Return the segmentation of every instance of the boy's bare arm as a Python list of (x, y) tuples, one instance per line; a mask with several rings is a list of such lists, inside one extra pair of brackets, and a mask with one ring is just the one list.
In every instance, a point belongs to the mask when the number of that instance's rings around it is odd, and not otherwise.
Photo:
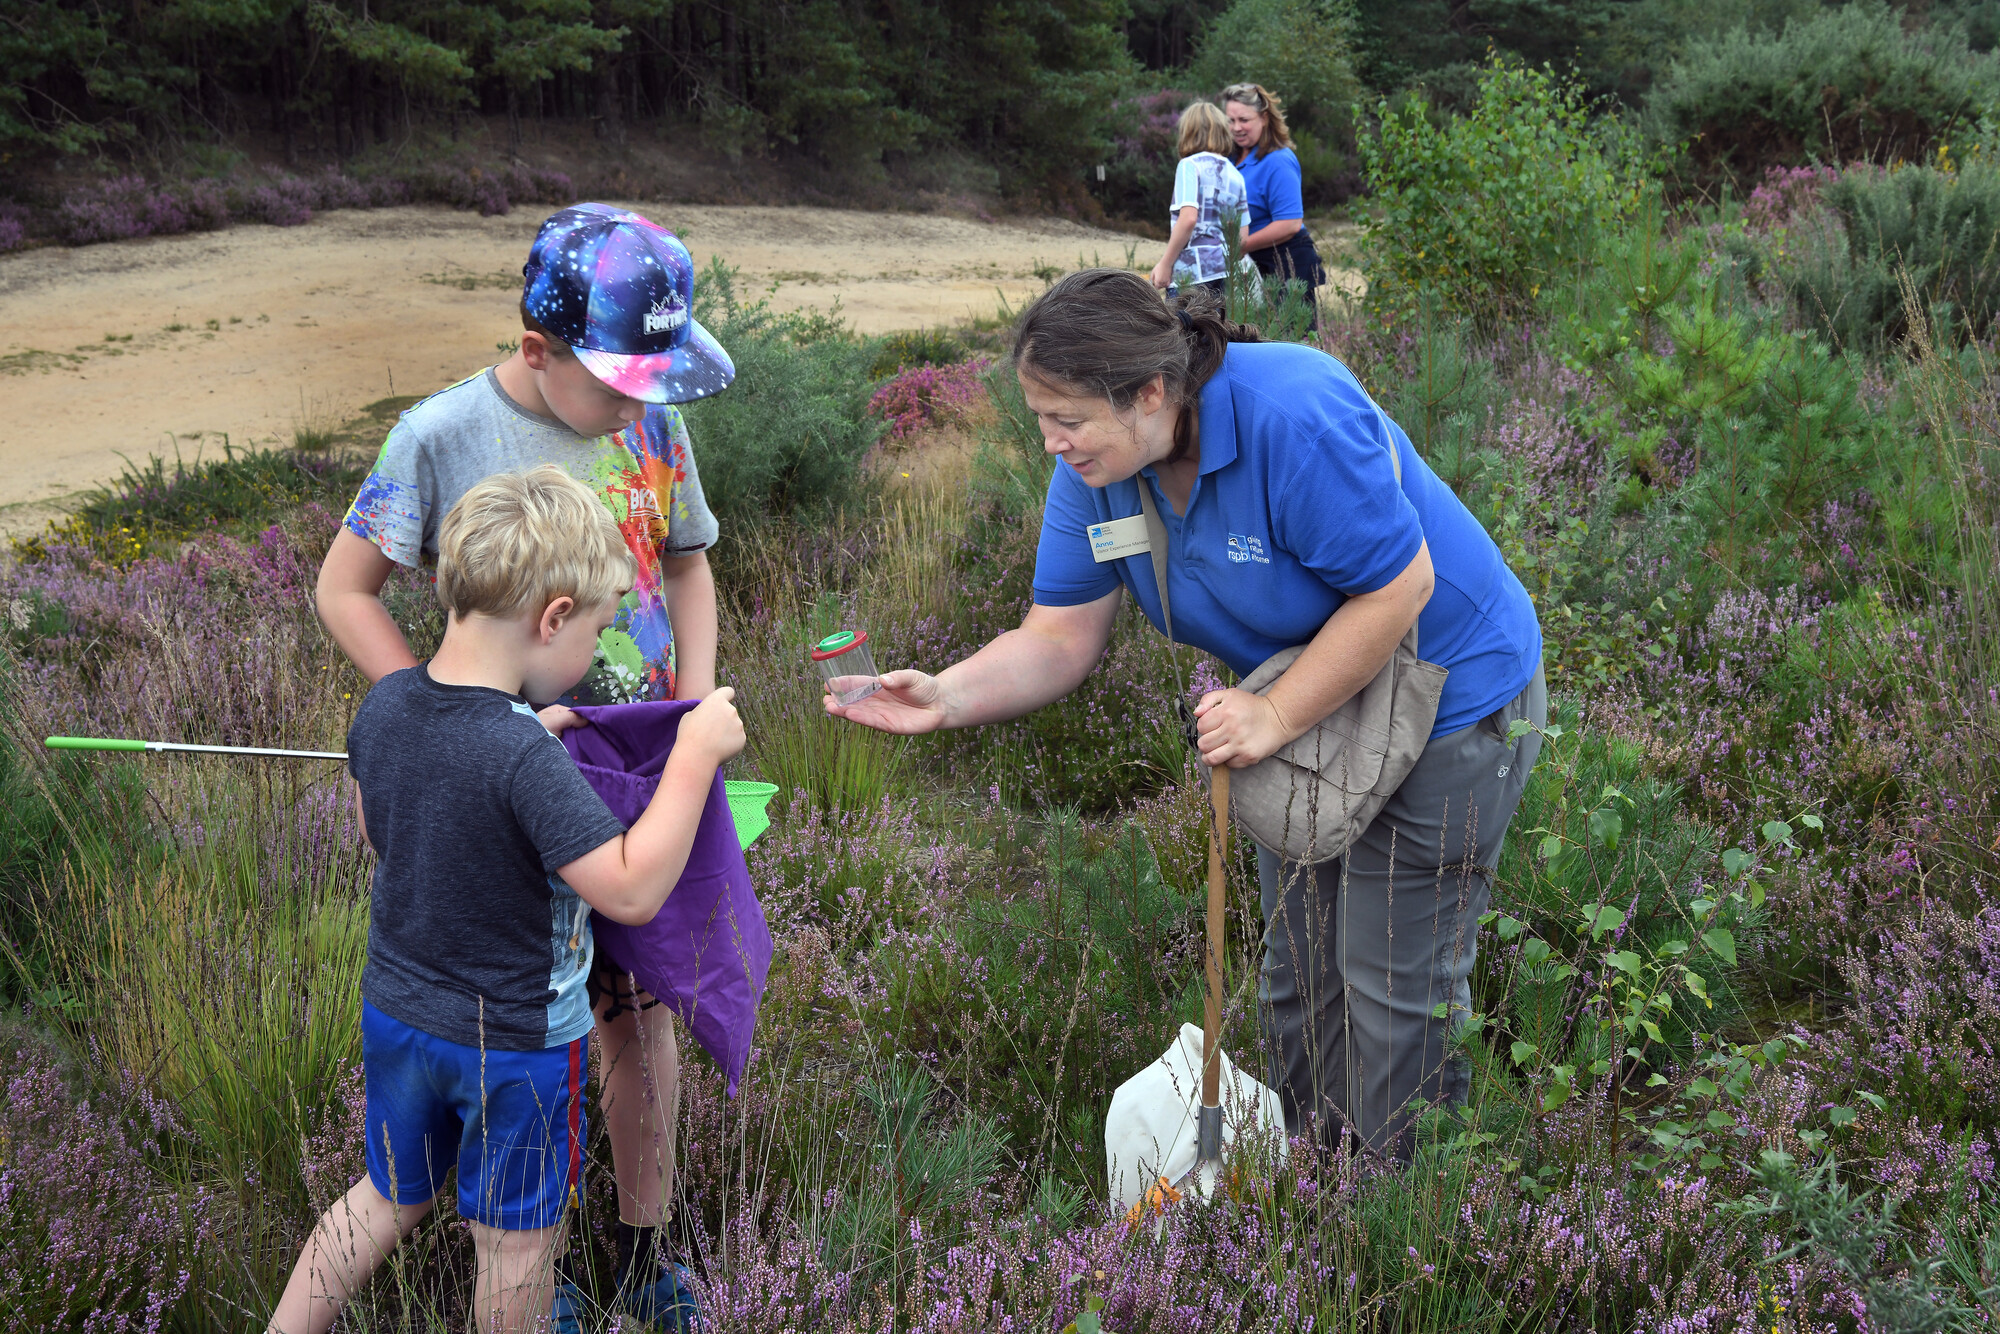
[(335, 642), (372, 684), (393, 671), (417, 665), (400, 629), (381, 602), (379, 593), (396, 564), (373, 544), (344, 527), (336, 535), (321, 568), (316, 587), (316, 603), (320, 618)]
[(715, 582), (705, 551), (683, 556), (663, 556), (661, 561), (663, 598), (673, 633), (676, 674), (676, 698), (684, 700), (703, 699), (715, 690), (715, 672), (719, 634)]
[(1155, 286), (1163, 289), (1171, 283), (1175, 266), (1195, 230), (1198, 220), (1198, 208), (1193, 205), (1185, 205), (1179, 211), (1172, 226), (1166, 247), (1161, 259), (1156, 265), (1152, 275), (1152, 280)]
[(627, 832), (558, 869), (558, 874), (595, 910), (624, 925), (644, 925), (656, 915), (684, 870), (717, 766), (743, 749), (744, 730), (732, 702), (734, 690), (726, 688), (713, 692), (683, 720), (660, 783), (647, 808)]
[(364, 843), (374, 852), (373, 844), (368, 835), (361, 791), (357, 782), (353, 783), (354, 791), (354, 805), (358, 828)]

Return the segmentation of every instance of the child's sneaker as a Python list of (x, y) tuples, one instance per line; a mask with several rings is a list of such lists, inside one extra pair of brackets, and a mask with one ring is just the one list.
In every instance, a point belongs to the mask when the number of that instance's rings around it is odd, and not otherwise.
[(548, 1329), (551, 1334), (587, 1334), (590, 1326), (586, 1319), (591, 1305), (576, 1283), (563, 1276), (556, 1284)]
[(695, 1293), (693, 1275), (684, 1265), (669, 1262), (660, 1266), (652, 1282), (645, 1284), (634, 1283), (619, 1290), (617, 1309), (649, 1323), (665, 1334), (705, 1334), (707, 1326)]

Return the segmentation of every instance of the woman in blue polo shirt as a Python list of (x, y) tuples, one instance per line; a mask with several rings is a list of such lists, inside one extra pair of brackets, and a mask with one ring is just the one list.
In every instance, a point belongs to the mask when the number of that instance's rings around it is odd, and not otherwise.
[(1301, 165), (1292, 143), (1279, 98), (1256, 83), (1239, 83), (1222, 90), (1223, 109), (1237, 153), (1236, 164), (1246, 184), (1250, 232), (1245, 249), (1264, 275), (1305, 281), (1317, 328), (1317, 290), (1327, 279), (1311, 234), (1305, 227)]
[(1069, 694), (1099, 662), (1126, 589), (1157, 629), (1165, 623), (1148, 550), (1096, 561), (1085, 528), (1142, 513), (1138, 487), (1149, 487), (1167, 530), (1167, 577), (1175, 638), (1214, 653), (1240, 676), (1288, 645), (1306, 649), (1264, 696), (1230, 688), (1207, 693), (1195, 711), (1204, 760), (1244, 768), (1293, 741), (1375, 677), (1415, 621), (1422, 658), (1449, 669), (1433, 734), (1407, 780), (1341, 860), (1305, 867), (1258, 849), (1266, 948), (1258, 992), (1273, 1084), (1281, 1094), (1289, 1128), (1352, 1129), (1374, 1150), (1407, 1160), (1409, 1121), (1425, 1102), (1464, 1097), (1464, 1070), (1446, 1060), (1452, 1024), (1469, 1013), (1474, 939), (1501, 844), (1539, 747), (1535, 732), (1509, 740), (1513, 721), (1546, 721), (1539, 629), (1531, 602), (1489, 536), (1340, 362), (1308, 346), (1270, 342), (1225, 321), (1212, 294), (1196, 293), (1173, 310), (1135, 273), (1097, 268), (1065, 276), (1025, 312), (1016, 333), (1016, 371), (1057, 465), (1048, 492), (1030, 609), (1022, 625), (937, 675), (893, 670), (869, 700), (827, 711), (890, 732), (917, 733), (1015, 718)]

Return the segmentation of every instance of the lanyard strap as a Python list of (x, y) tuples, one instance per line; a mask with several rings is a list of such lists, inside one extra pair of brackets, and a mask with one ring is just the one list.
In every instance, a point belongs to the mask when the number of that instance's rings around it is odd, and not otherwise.
[(1141, 506), (1148, 532), (1151, 561), (1161, 604), (1167, 637), (1171, 643), (1173, 639), (1170, 602), (1167, 587), (1167, 557), (1168, 539), (1164, 524), (1152, 497), (1152, 483), (1143, 472), (1136, 476)]

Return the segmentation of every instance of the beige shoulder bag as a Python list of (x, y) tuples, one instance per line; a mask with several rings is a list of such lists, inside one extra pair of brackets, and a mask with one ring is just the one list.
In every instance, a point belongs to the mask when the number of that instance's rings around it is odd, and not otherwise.
[[(1305, 733), (1261, 762), (1232, 774), (1231, 787), (1235, 816), (1257, 842), (1293, 861), (1317, 864), (1343, 855), (1410, 773), (1423, 752), (1435, 722), (1447, 669), (1418, 658), (1418, 630), (1414, 622), (1375, 679)], [(1167, 533), (1151, 494), (1150, 483), (1142, 474), (1137, 481), (1168, 638), (1173, 639), (1167, 588)], [(1271, 656), (1239, 683), (1242, 689), (1264, 695), (1304, 649), (1294, 645)], [(1391, 446), (1391, 460), (1400, 484), (1400, 462)]]

